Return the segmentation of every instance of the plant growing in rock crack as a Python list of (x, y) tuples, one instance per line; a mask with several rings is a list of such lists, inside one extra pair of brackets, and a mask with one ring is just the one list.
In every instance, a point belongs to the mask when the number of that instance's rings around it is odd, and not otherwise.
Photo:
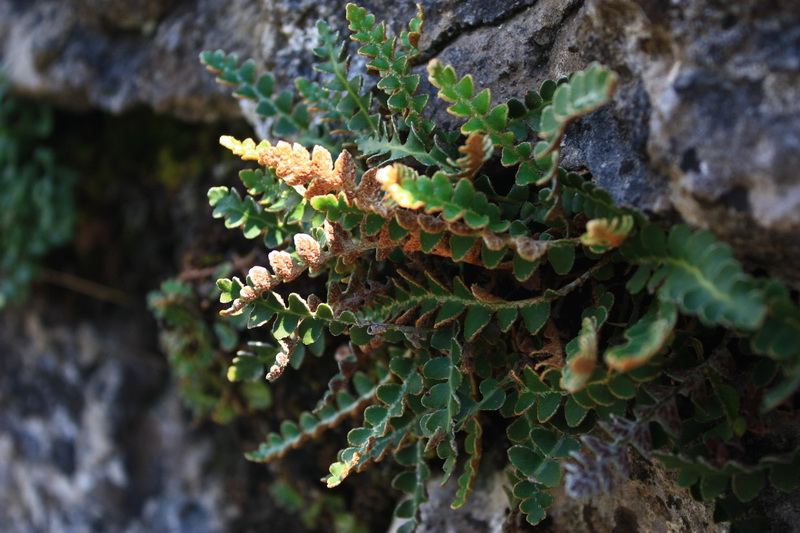
[[(754, 461), (745, 446), (771, 429), (759, 412), (782, 408), (800, 384), (800, 314), (792, 294), (779, 281), (751, 278), (713, 234), (678, 225), (666, 231), (634, 209), (618, 206), (586, 176), (558, 167), (560, 144), (569, 123), (609, 102), (617, 75), (598, 64), (504, 103), (493, 103), (489, 89), (478, 90), (471, 76), (459, 77), (453, 68), (434, 59), (427, 66), (428, 79), (463, 124), (459, 131), (444, 131), (424, 115), (429, 96), (418, 92), (422, 79), (413, 67), (423, 26), (422, 8), (396, 38), (362, 8), (347, 5), (350, 36), (367, 60), (367, 76), (351, 72), (346, 46), (325, 21), (318, 23), (319, 82), (298, 78), (295, 91), (276, 92), (271, 74), (256, 75), (255, 65), (222, 52), (204, 52), (201, 61), (240, 97), (256, 101), (258, 113), (272, 120), (272, 133), (296, 142), (220, 139), (235, 154), (261, 167), (239, 173), (247, 193), (219, 186), (208, 191), (215, 217), (269, 248), (269, 266), (252, 266), (244, 280), (235, 277), (218, 280), (223, 316), (242, 316), (249, 328), (269, 328), (275, 343), (252, 343), (233, 359), (229, 377), (272, 380), (307, 363), (305, 355), (336, 357), (339, 369), (315, 409), (285, 423), (247, 458), (256, 461), (273, 461), (329, 428), (359, 419), (325, 480), (329, 487), (389, 456), (404, 468), (392, 484), (406, 495), (395, 511), (407, 531), (415, 529), (434, 463), (441, 465), (441, 484), (454, 477), (458, 488), (453, 508), (466, 504), (480, 467), (485, 421), (506, 420), (510, 509), (536, 525), (553, 499), (548, 490), (564, 483), (569, 496), (586, 497), (611, 488), (614, 471), (626, 473), (628, 449), (662, 461), (698, 499), (719, 499), (718, 519), (737, 519), (728, 498), (751, 502), (767, 482), (784, 491), (797, 486), (800, 455), (796, 446)], [(284, 285), (303, 276), (324, 276), (327, 293), (286, 293)], [(500, 159), (490, 172), (485, 163)]]

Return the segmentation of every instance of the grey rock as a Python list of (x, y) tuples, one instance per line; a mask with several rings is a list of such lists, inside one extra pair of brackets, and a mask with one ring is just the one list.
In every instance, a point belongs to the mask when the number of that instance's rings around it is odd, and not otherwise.
[[(800, 257), (800, 185), (794, 171), (800, 159), (800, 3), (793, 1), (714, 3), (697, 1), (673, 2), (611, 0), (587, 2), (584, 39), (586, 54), (605, 62), (622, 74), (624, 85), (643, 86), (650, 109), (647, 115), (647, 142), (636, 153), (647, 162), (646, 187), (666, 179), (668, 185), (661, 203), (669, 200), (683, 219), (698, 227), (710, 229), (733, 246), (740, 258), (797, 284), (800, 278), (794, 265)], [(603, 184), (602, 174), (594, 164), (591, 169)]]
[(123, 324), (101, 328), (87, 322), (72, 326), (45, 323), (42, 308), (25, 312), (3, 312), (0, 324), (0, 426), (0, 523), (4, 532), (15, 533), (57, 532), (74, 533), (114, 531), (133, 533), (149, 531), (214, 533), (226, 530), (223, 522), (227, 501), (222, 478), (207, 468), (213, 449), (210, 440), (189, 429), (177, 393), (162, 394), (167, 371), (161, 359), (141, 353), (142, 345), (129, 335), (137, 333)]

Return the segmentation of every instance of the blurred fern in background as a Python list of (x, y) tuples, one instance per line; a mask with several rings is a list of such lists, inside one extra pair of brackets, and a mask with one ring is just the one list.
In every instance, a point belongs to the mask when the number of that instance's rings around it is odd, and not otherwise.
[(35, 277), (38, 261), (53, 247), (66, 243), (72, 237), (75, 215), (72, 193), (76, 175), (56, 163), (53, 149), (46, 144), (54, 128), (51, 109), (40, 104), (28, 104), (11, 97), (9, 83), (0, 70), (0, 244), (0, 309), (11, 303), (21, 301), (27, 296), (30, 284)]

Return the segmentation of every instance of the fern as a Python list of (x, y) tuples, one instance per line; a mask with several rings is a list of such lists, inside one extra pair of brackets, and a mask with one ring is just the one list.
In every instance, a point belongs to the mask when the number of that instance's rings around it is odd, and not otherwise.
[[(264, 377), (271, 381), (303, 364), (305, 353), (325, 354), (331, 337), (347, 336), (349, 346), (316, 409), (286, 423), (248, 458), (271, 461), (336, 425), (359, 418), (325, 480), (329, 488), (390, 455), (404, 469), (392, 484), (405, 495), (395, 512), (406, 532), (417, 527), (434, 456), (441, 466), (443, 483), (456, 478), (455, 508), (465, 505), (479, 473), (488, 411), (507, 419), (509, 492), (512, 508), (533, 525), (543, 520), (554, 499), (549, 490), (563, 484), (570, 495), (583, 498), (611, 488), (613, 471), (625, 472), (629, 448), (678, 471), (678, 481), (704, 498), (724, 496), (727, 488), (741, 501), (751, 501), (768, 480), (781, 489), (794, 486), (782, 468), (797, 470), (797, 453), (790, 450), (747, 463), (714, 455), (710, 443), (721, 441), (739, 446), (753, 427), (752, 407), (740, 401), (722, 353), (735, 344), (740, 361), (761, 354), (758, 365), (744, 366), (764, 410), (777, 407), (800, 387), (800, 351), (794, 341), (800, 329), (800, 312), (786, 286), (747, 275), (727, 247), (708, 232), (677, 225), (667, 233), (636, 210), (615, 205), (610, 195), (583, 175), (558, 168), (559, 150), (569, 124), (609, 103), (618, 77), (599, 64), (494, 106), (489, 89), (478, 90), (471, 75), (459, 78), (453, 68), (434, 59), (427, 65), (428, 80), (462, 124), (458, 131), (442, 131), (424, 116), (428, 97), (419, 89), (423, 81), (412, 68), (424, 23), (421, 6), (400, 36), (392, 36), (365, 9), (349, 4), (346, 13), (350, 31), (373, 79), (351, 71), (347, 50), (327, 23), (320, 21), (317, 48), (319, 81), (297, 80), (301, 102), (287, 92), (276, 94), (269, 74), (256, 78), (252, 62), (239, 66), (235, 56), (205, 53), (202, 60), (241, 96), (257, 100), (261, 112), (276, 118), (272, 134), (292, 133), (297, 143), (220, 139), (235, 155), (264, 167), (239, 173), (248, 194), (220, 187), (208, 193), (217, 218), (268, 245), (269, 267), (253, 265), (244, 281), (234, 276), (218, 280), (223, 316), (237, 317), (250, 328), (269, 328), (275, 341), (254, 343), (234, 356), (228, 375), (235, 381)], [(302, 296), (295, 281), (306, 275), (323, 276), (327, 294)], [(514, 180), (485, 169), (492, 160), (514, 171)], [(322, 125), (313, 127), (312, 114), (317, 113)]]
[[(386, 104), (392, 113), (402, 117), (410, 125), (416, 126), (428, 134), (433, 125), (430, 121), (423, 120), (420, 115), (429, 98), (426, 94), (414, 95), (420, 83), (419, 75), (409, 73), (413, 59), (419, 55), (418, 42), (424, 23), (423, 7), (418, 3), (416, 16), (409, 22), (409, 31), (402, 33), (399, 39), (395, 37), (387, 38), (384, 23), (375, 24), (375, 17), (366, 13), (365, 9), (349, 4), (346, 9), (349, 28), (353, 33), (351, 39), (362, 44), (358, 52), (371, 60), (367, 64), (367, 70), (376, 71), (382, 79), (376, 86), (388, 95)], [(400, 48), (396, 47), (399, 40)]]
[(72, 193), (76, 178), (73, 172), (59, 165), (54, 151), (48, 144), (53, 131), (53, 119), (51, 110), (43, 106), (24, 105), (9, 95), (10, 83), (6, 80), (4, 69), (0, 67), (0, 189), (0, 239), (3, 244), (0, 254), (0, 309), (11, 303), (20, 304), (26, 299), (30, 285), (37, 275), (39, 261), (49, 250), (68, 241), (72, 234), (75, 216)]
[(678, 225), (671, 230), (668, 239), (660, 228), (653, 224), (647, 224), (639, 233), (637, 238), (628, 240), (622, 251), (629, 260), (642, 264), (640, 277), (636, 283), (649, 276), (648, 287), (652, 289), (658, 288), (659, 299), (677, 304), (683, 312), (698, 316), (706, 325), (719, 324), (751, 332), (760, 327), (766, 315), (766, 306), (763, 292), (755, 281), (743, 273), (741, 266), (733, 257), (729, 246), (716, 242), (714, 235), (707, 231), (693, 232), (685, 225)]
[(275, 77), (268, 73), (256, 77), (256, 66), (252, 60), (246, 61), (240, 65), (237, 54), (225, 54), (222, 50), (214, 52), (207, 51), (200, 54), (201, 61), (209, 71), (215, 74), (217, 82), (234, 88), (234, 97), (252, 100), (257, 102), (256, 113), (264, 117), (274, 118), (275, 122), (272, 128), (273, 134), (279, 136), (290, 135), (308, 131), (310, 127), (310, 115), (306, 106), (297, 100), (289, 90), (275, 94)]
[(379, 386), (386, 383), (391, 375), (384, 369), (378, 366), (380, 382), (375, 383), (367, 376), (361, 373), (354, 381), (357, 397), (345, 391), (341, 391), (336, 394), (332, 405), (328, 405), (313, 413), (306, 412), (302, 413), (297, 423), (286, 421), (282, 424), (280, 434), (272, 433), (268, 435), (265, 442), (257, 450), (247, 454), (248, 459), (259, 462), (266, 462), (281, 457), (290, 450), (300, 446), (308, 440), (316, 437), (329, 428), (337, 426), (345, 419), (363, 411), (367, 404), (370, 403)]

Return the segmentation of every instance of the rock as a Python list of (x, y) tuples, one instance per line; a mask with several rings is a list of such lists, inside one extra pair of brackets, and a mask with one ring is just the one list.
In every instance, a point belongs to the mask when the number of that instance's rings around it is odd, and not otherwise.
[(112, 0), (92, 0), (65, 2), (44, 0), (26, 3), (3, 0), (0, 4), (0, 52), (16, 92), (74, 109), (98, 108), (117, 114), (137, 106), (145, 106), (192, 120), (215, 120), (235, 113), (237, 107), (198, 66), (198, 54), (203, 48), (224, 47), (231, 51), (249, 52), (252, 44), (248, 38), (256, 30), (258, 6), (255, 1), (241, 0), (225, 3), (202, 1), (191, 4), (162, 0), (142, 0), (134, 3)]
[[(623, 87), (642, 87), (649, 110), (644, 118), (647, 123), (647, 143), (636, 151), (647, 163), (647, 181), (666, 179), (669, 185), (662, 202), (669, 200), (684, 219), (696, 226), (710, 229), (733, 246), (739, 257), (795, 283), (800, 282), (800, 275), (793, 266), (800, 257), (800, 184), (793, 177), (800, 159), (800, 3), (796, 1), (742, 2), (710, 5), (703, 1), (675, 2), (613, 0), (588, 2), (582, 36), (587, 56), (600, 59), (622, 74)], [(590, 169), (602, 184), (604, 176), (595, 163)], [(618, 123), (636, 127), (620, 113), (615, 113)], [(589, 123), (601, 120), (600, 116), (588, 119)]]
[(153, 531), (218, 532), (226, 530), (222, 521), (228, 499), (222, 491), (225, 484), (222, 478), (208, 470), (212, 442), (187, 426), (185, 414), (175, 391), (159, 397), (166, 382), (166, 367), (161, 359), (143, 354), (131, 328), (121, 324), (101, 330), (86, 321), (73, 327), (45, 322), (46, 311), (39, 307), (35, 312), (3, 313), (0, 328), (0, 405), (0, 446), (4, 459), (0, 468), (0, 522), (6, 532), (77, 532), (124, 531), (130, 533)]

